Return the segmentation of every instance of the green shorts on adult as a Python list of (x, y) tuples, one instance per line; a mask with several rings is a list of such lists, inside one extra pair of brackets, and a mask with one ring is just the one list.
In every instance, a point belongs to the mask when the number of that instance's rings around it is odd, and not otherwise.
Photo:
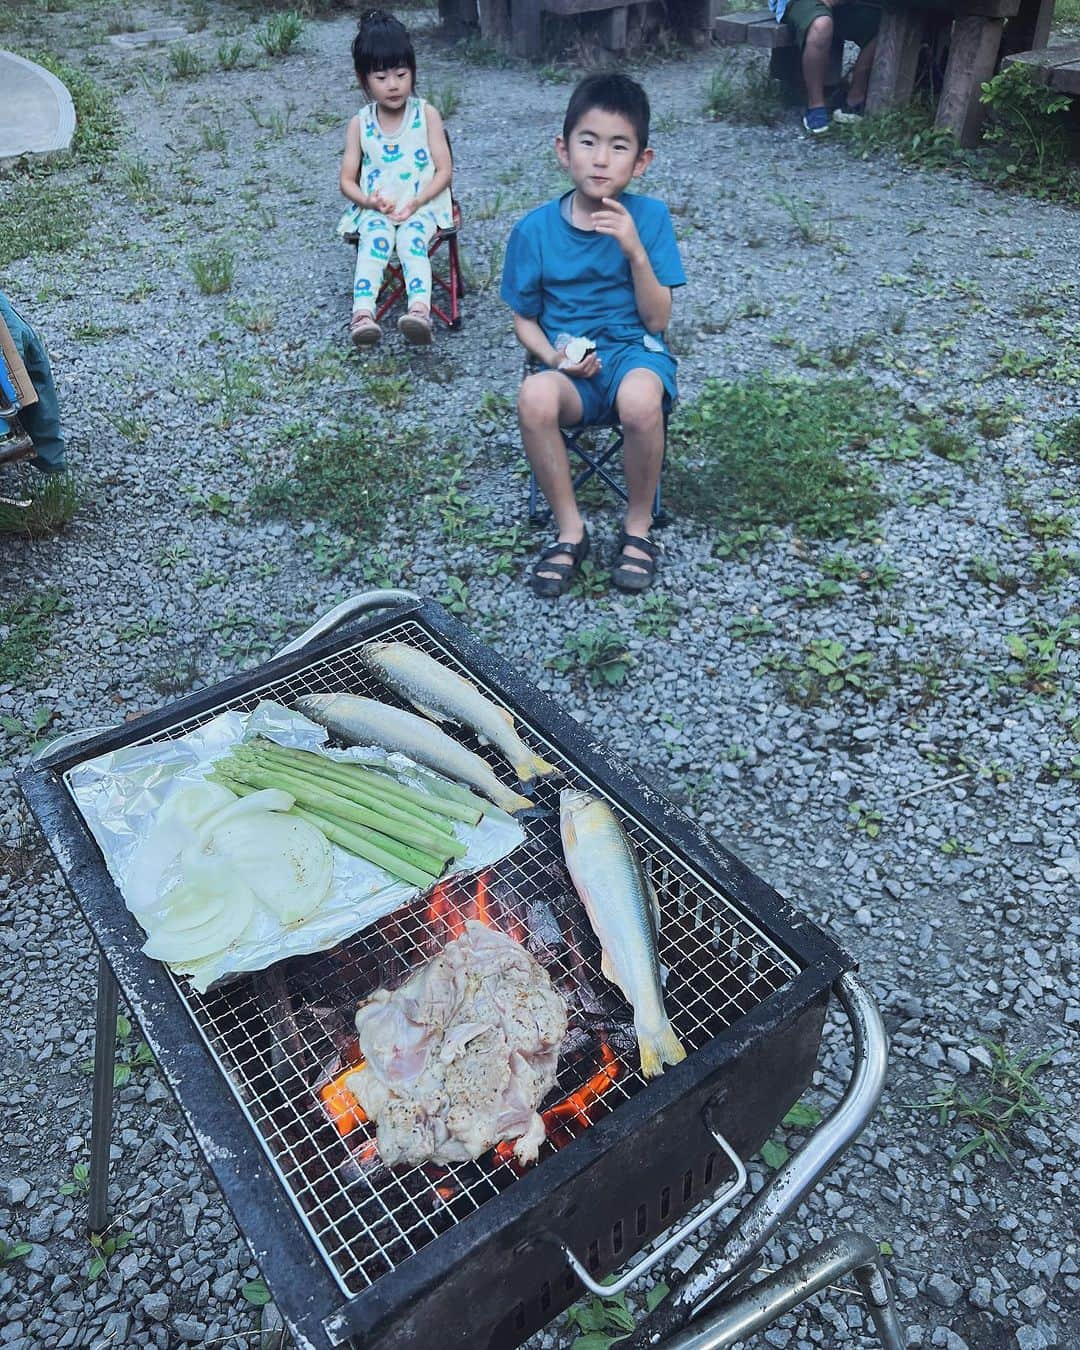
[(831, 7), (819, 0), (791, 0), (783, 12), (783, 21), (793, 28), (799, 49), (804, 48), (809, 27), (819, 17), (833, 18), (835, 35), (862, 48), (876, 36), (880, 21), (881, 11), (877, 6), (858, 2), (838, 3)]

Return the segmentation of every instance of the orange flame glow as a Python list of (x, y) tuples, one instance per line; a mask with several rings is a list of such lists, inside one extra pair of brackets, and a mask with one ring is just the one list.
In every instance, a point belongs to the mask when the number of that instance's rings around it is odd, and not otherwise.
[[(580, 1089), (541, 1113), (548, 1137), (560, 1147), (571, 1138), (569, 1127), (588, 1127), (592, 1122), (591, 1111), (616, 1080), (621, 1072), (621, 1066), (610, 1046), (605, 1042), (601, 1045), (602, 1067)], [(494, 1150), (496, 1163), (513, 1162), (513, 1141), (502, 1141)]]
[(323, 1108), (340, 1135), (344, 1137), (368, 1121), (366, 1114), (354, 1095), (346, 1085), (346, 1079), (364, 1067), (365, 1061), (361, 1060), (359, 1063), (352, 1065), (336, 1078), (320, 1089), (319, 1094)]

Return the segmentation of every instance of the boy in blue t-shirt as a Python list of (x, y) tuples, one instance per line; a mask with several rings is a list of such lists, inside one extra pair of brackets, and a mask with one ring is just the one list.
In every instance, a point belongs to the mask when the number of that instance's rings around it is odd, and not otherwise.
[[(555, 151), (575, 186), (566, 195), (532, 211), (513, 228), (506, 253), (500, 294), (514, 312), (514, 334), (529, 353), (547, 369), (524, 379), (517, 402), (522, 436), (528, 458), (556, 519), (558, 540), (546, 548), (532, 569), (531, 586), (539, 596), (564, 595), (589, 550), (589, 537), (574, 494), (571, 470), (559, 428), (601, 422), (613, 411), (623, 427), (628, 504), (616, 548), (613, 581), (622, 590), (641, 592), (653, 583), (659, 549), (648, 537), (664, 448), (664, 413), (676, 396), (676, 363), (661, 337), (671, 318), (672, 288), (686, 283), (668, 210), (660, 200), (623, 192), (653, 161), (648, 142), (650, 108), (644, 88), (620, 73), (602, 73), (584, 78), (571, 97)], [(589, 339), (596, 347), (582, 354), (576, 338)]]

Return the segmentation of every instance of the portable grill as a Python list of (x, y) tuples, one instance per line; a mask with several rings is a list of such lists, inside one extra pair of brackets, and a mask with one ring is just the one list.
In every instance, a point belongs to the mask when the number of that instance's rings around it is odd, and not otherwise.
[[(855, 1270), (886, 1346), (901, 1344), (884, 1275), (865, 1238), (849, 1234), (783, 1272), (730, 1297), (765, 1242), (867, 1121), (879, 1095), (886, 1056), (881, 1022), (847, 955), (732, 856), (694, 830), (687, 819), (437, 606), (404, 592), (376, 592), (342, 604), (266, 665), (116, 729), (83, 733), (52, 744), (19, 780), (100, 947), (90, 1202), (90, 1229), (105, 1228), (117, 988), (122, 988), (299, 1346), (516, 1346), (588, 1289), (609, 1294), (624, 1288), (731, 1201), (746, 1180), (743, 1165), (809, 1084), (831, 988), (848, 1011), (855, 1037), (856, 1069), (844, 1100), (635, 1336), (642, 1345), (681, 1327), (686, 1346), (729, 1345), (844, 1270)], [(252, 711), (263, 698), (289, 704), (302, 694), (344, 691), (392, 700), (358, 659), (363, 646), (374, 639), (410, 642), (466, 676), (513, 713), (525, 742), (563, 770), (559, 781), (539, 785), (525, 844), (479, 876), (444, 883), (326, 954), (287, 961), (202, 994), (141, 953), (143, 933), (125, 907), (67, 784), (74, 765), (120, 747), (182, 736), (225, 710)], [(371, 1126), (342, 1129), (320, 1103), (319, 1088), (349, 1059), (342, 1032), (357, 1001), (427, 961), (473, 917), (523, 941), (540, 914), (549, 931), (545, 963), (553, 979), (599, 997), (561, 1057), (557, 1085), (541, 1107), (549, 1128), (537, 1165), (523, 1171), (501, 1147), (472, 1163), (388, 1169), (379, 1163)], [(688, 1058), (651, 1083), (641, 1077), (625, 1008), (600, 976), (598, 949), (562, 866), (557, 809), (559, 787), (570, 784), (604, 795), (617, 811), (655, 886), (662, 909), (661, 960), (669, 969), (664, 1002)], [(611, 1283), (599, 1282), (651, 1243), (654, 1248)], [(730, 1296), (691, 1322), (696, 1309), (723, 1290)]]

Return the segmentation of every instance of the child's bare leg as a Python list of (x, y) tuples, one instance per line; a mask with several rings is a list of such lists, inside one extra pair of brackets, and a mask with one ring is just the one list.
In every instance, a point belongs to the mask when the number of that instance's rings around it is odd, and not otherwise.
[(876, 48), (876, 37), (862, 48), (852, 70), (850, 85), (847, 95), (848, 105), (859, 105), (865, 101)]
[[(628, 503), (623, 523), (626, 534), (647, 539), (653, 522), (653, 504), (662, 466), (664, 450), (663, 400), (665, 386), (653, 370), (637, 369), (629, 372), (620, 383), (616, 399), (616, 407), (624, 438), (624, 456)], [(623, 549), (624, 559), (630, 564), (635, 558), (647, 560), (648, 554), (628, 543)]]
[[(580, 398), (569, 378), (556, 372), (548, 371), (526, 377), (519, 391), (518, 400), (519, 423), (526, 453), (541, 490), (552, 509), (561, 541), (577, 543), (583, 538), (584, 523), (578, 509), (566, 447), (560, 432), (560, 426), (571, 426), (582, 419), (582, 406)], [(569, 553), (566, 558), (556, 557), (555, 562), (570, 561)]]
[(825, 106), (824, 84), (833, 36), (833, 19), (820, 15), (811, 24), (807, 31), (802, 58), (803, 77), (807, 93), (807, 107)]

